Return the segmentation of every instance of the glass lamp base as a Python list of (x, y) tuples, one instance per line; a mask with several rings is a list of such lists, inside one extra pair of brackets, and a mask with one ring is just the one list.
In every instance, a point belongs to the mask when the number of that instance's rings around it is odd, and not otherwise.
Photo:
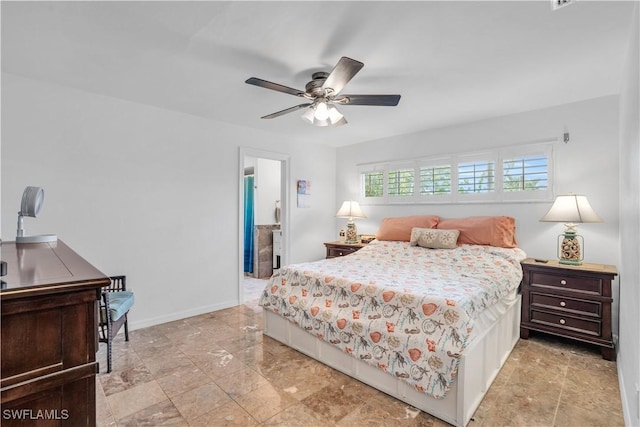
[(357, 233), (357, 229), (355, 223), (351, 222), (347, 223), (347, 228), (345, 237), (345, 243), (352, 244), (358, 243)]
[(558, 250), (559, 263), (569, 265), (581, 265), (583, 260), (582, 253), (583, 240), (581, 236), (573, 232), (568, 231), (563, 234), (558, 236), (559, 245)]

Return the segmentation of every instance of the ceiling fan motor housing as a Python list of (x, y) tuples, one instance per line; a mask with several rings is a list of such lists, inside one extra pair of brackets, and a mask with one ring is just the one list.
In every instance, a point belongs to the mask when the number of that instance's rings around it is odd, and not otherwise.
[(312, 80), (306, 84), (305, 89), (307, 94), (315, 96), (323, 96), (323, 91), (322, 87), (330, 73), (324, 72), (316, 72), (312, 74)]

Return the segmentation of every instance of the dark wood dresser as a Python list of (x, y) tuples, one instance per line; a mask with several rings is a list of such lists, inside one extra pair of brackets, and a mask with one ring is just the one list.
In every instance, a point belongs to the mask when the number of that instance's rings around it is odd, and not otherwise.
[(334, 242), (328, 242), (324, 243), (326, 250), (326, 259), (344, 256), (353, 253), (367, 245), (363, 243), (357, 243), (351, 244), (343, 242), (338, 241)]
[(577, 266), (559, 264), (558, 261), (539, 262), (532, 259), (527, 259), (523, 261), (521, 338), (528, 339), (530, 330), (539, 331), (598, 345), (604, 359), (611, 360), (615, 358), (612, 336), (612, 282), (617, 274), (615, 266), (596, 264), (584, 264)]
[(95, 383), (98, 365), (96, 361), (97, 341), (97, 303), (101, 287), (109, 285), (110, 279), (95, 268), (62, 242), (52, 243), (20, 244), (3, 242), (1, 246), (1, 259), (7, 263), (7, 275), (3, 277), (1, 293), (1, 353), (0, 382), (1, 404), (0, 423), (3, 427), (14, 426), (96, 426)]

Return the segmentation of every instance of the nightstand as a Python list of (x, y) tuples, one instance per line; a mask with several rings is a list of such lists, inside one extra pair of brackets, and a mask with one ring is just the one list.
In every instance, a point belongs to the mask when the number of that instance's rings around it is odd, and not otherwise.
[(521, 264), (523, 269), (522, 294), (522, 315), (520, 329), (521, 338), (528, 339), (530, 331), (539, 331), (594, 344), (600, 346), (602, 357), (607, 360), (613, 360), (615, 355), (612, 337), (612, 319), (611, 315), (612, 295), (611, 283), (617, 274), (616, 266), (586, 263), (579, 266), (565, 265), (552, 260), (545, 263), (526, 258)]
[(333, 242), (328, 242), (324, 243), (326, 250), (326, 259), (344, 256), (352, 253), (357, 251), (367, 244), (361, 243), (350, 244), (338, 241)]

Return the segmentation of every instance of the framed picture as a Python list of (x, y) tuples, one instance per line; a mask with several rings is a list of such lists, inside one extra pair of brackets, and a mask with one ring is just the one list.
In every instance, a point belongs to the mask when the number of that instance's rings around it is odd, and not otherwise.
[(309, 180), (297, 180), (297, 208), (310, 208), (310, 190), (311, 184)]

